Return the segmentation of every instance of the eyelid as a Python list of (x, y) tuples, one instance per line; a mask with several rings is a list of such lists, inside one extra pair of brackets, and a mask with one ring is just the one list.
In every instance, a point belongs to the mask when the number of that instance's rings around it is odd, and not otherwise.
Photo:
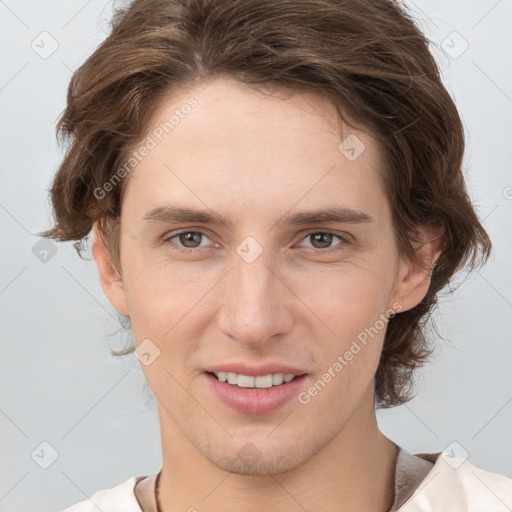
[(336, 236), (348, 242), (355, 242), (356, 240), (353, 235), (347, 232), (344, 232), (326, 228), (323, 229), (321, 228), (319, 229), (308, 229), (302, 232), (299, 236), (303, 239), (309, 235), (321, 233), (322, 234), (328, 234)]

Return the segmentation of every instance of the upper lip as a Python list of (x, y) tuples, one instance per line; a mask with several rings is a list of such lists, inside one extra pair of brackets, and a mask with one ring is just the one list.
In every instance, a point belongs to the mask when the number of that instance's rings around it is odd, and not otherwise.
[(304, 369), (287, 365), (282, 363), (270, 362), (259, 365), (252, 365), (242, 362), (235, 362), (231, 363), (226, 363), (212, 366), (206, 369), (207, 372), (229, 372), (251, 376), (264, 376), (270, 374), (275, 374), (277, 373), (301, 375), (307, 373)]

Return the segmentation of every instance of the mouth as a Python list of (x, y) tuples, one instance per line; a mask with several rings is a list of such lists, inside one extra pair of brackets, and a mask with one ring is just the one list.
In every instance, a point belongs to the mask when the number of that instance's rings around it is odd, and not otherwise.
[(302, 375), (292, 374), (276, 373), (258, 376), (254, 376), (234, 373), (235, 372), (207, 372), (219, 381), (230, 385), (248, 389), (266, 389), (282, 385), (291, 382)]
[(273, 373), (262, 375), (253, 375), (239, 374), (232, 372), (221, 372), (208, 371), (203, 374), (206, 378), (207, 386), (214, 396), (223, 404), (241, 413), (262, 415), (277, 410), (296, 397), (304, 387), (308, 377), (308, 373), (296, 374)]

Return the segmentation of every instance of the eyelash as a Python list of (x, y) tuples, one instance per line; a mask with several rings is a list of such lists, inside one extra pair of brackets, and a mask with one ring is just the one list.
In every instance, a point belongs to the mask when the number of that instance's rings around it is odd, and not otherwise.
[[(209, 238), (208, 234), (200, 230), (182, 230), (170, 236), (166, 237), (163, 241), (165, 243), (171, 243), (181, 251), (183, 252), (190, 253), (197, 252), (202, 249), (207, 249), (205, 248), (185, 248), (176, 244), (170, 240), (177, 237), (182, 234), (187, 233), (191, 233), (200, 234), (205, 237)], [(348, 235), (341, 235), (333, 232), (327, 231), (320, 231), (312, 231), (306, 234), (302, 239), (303, 240), (314, 234), (328, 234), (338, 238), (342, 241), (338, 246), (346, 245), (352, 243), (349, 239)], [(321, 249), (311, 248), (307, 248), (309, 252), (320, 254), (324, 254), (334, 252), (341, 249), (341, 247), (337, 248)]]

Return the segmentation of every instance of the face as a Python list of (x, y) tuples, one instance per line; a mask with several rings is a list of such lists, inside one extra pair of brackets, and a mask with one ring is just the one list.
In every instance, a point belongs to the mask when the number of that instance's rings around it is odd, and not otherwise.
[[(314, 94), (286, 94), (276, 89), (273, 96), (261, 94), (235, 82), (219, 78), (201, 87), (183, 90), (162, 102), (144, 139), (147, 147), (152, 146), (132, 171), (123, 196), (120, 241), (121, 281), (109, 280), (98, 240), (93, 248), (104, 290), (118, 311), (130, 317), (142, 369), (158, 403), (163, 437), (170, 443), (176, 440), (218, 467), (241, 474), (278, 473), (296, 468), (321, 450), (358, 418), (362, 434), (373, 411), (373, 381), (383, 344), (387, 316), (416, 304), (427, 289), (415, 293), (411, 266), (399, 258), (393, 235), (390, 207), (383, 191), (379, 148), (369, 133), (345, 127), (343, 135), (337, 130), (335, 107)], [(290, 382), (282, 382), (280, 374), (298, 375)], [(176, 113), (172, 129), (161, 130)], [(329, 209), (330, 217), (314, 214)], [(197, 211), (195, 218), (184, 209)]]

